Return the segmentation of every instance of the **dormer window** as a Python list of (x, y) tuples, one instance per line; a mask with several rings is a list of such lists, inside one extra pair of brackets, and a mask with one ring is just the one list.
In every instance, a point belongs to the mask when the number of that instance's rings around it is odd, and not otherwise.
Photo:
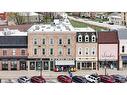
[(82, 42), (82, 35), (79, 35), (78, 38), (78, 42)]
[(94, 35), (92, 35), (92, 42), (96, 42), (96, 36)]
[(89, 36), (87, 35), (85, 35), (85, 42), (89, 42)]

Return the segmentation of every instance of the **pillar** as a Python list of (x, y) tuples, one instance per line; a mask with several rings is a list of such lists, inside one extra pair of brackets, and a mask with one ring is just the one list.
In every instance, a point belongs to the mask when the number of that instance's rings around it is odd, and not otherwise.
[(7, 61), (8, 67), (9, 72), (11, 69), (11, 61)]
[(93, 62), (90, 63), (92, 64), (91, 68), (93, 71)]
[(19, 72), (20, 68), (20, 61), (17, 61), (17, 69)]
[(28, 69), (27, 67), (28, 72), (30, 69), (30, 61), (26, 61)]
[(119, 60), (119, 70), (122, 70), (123, 68), (123, 61), (121, 60)]
[(2, 71), (2, 61), (0, 61), (0, 71)]
[(80, 62), (80, 70), (82, 70), (82, 62)]

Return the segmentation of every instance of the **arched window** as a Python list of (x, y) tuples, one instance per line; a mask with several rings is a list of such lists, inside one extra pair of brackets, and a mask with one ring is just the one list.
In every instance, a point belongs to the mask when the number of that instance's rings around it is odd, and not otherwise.
[(96, 37), (97, 36), (93, 35), (92, 35), (91, 39), (92, 37), (92, 42), (96, 42)]
[(122, 51), (124, 54), (125, 50), (125, 46), (122, 46)]
[(78, 55), (82, 55), (82, 48), (78, 48)]
[(82, 35), (79, 35), (78, 38), (78, 42), (82, 42)]
[(37, 45), (37, 39), (34, 39), (34, 45)]
[(85, 35), (85, 42), (89, 42), (89, 35)]
[(95, 55), (96, 53), (95, 48), (92, 48), (91, 53), (91, 55)]

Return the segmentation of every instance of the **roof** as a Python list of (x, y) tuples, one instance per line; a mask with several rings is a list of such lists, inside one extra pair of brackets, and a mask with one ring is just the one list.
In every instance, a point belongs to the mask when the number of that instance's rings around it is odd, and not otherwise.
[(127, 29), (119, 29), (118, 32), (119, 39), (127, 39)]
[(117, 44), (118, 42), (118, 36), (116, 31), (111, 31), (113, 32), (98, 32), (98, 43), (101, 44)]
[(13, 29), (17, 29), (22, 32), (25, 32), (33, 25), (29, 24), (22, 24), (24, 25), (19, 25), (7, 26), (0, 26), (0, 31), (3, 31), (5, 27), (6, 28), (11, 29), (11, 30)]
[(27, 40), (27, 36), (0, 36), (0, 48), (26, 48), (28, 43)]

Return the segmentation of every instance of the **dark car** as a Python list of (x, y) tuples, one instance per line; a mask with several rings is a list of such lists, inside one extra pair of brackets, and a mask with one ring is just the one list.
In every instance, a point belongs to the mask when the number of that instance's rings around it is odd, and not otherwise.
[(119, 74), (115, 75), (111, 75), (115, 80), (115, 82), (120, 83), (125, 83), (126, 81), (126, 77), (125, 77), (121, 75), (117, 75)]
[(31, 78), (31, 82), (34, 83), (46, 83), (46, 80), (41, 76), (34, 76), (32, 77)]
[(73, 82), (78, 83), (87, 83), (87, 81), (85, 77), (79, 76), (73, 76), (72, 79)]
[(59, 75), (57, 78), (58, 81), (62, 83), (72, 83), (72, 79), (69, 77), (65, 75)]
[(99, 75), (101, 82), (108, 83), (115, 83), (115, 81), (113, 77), (106, 75)]

